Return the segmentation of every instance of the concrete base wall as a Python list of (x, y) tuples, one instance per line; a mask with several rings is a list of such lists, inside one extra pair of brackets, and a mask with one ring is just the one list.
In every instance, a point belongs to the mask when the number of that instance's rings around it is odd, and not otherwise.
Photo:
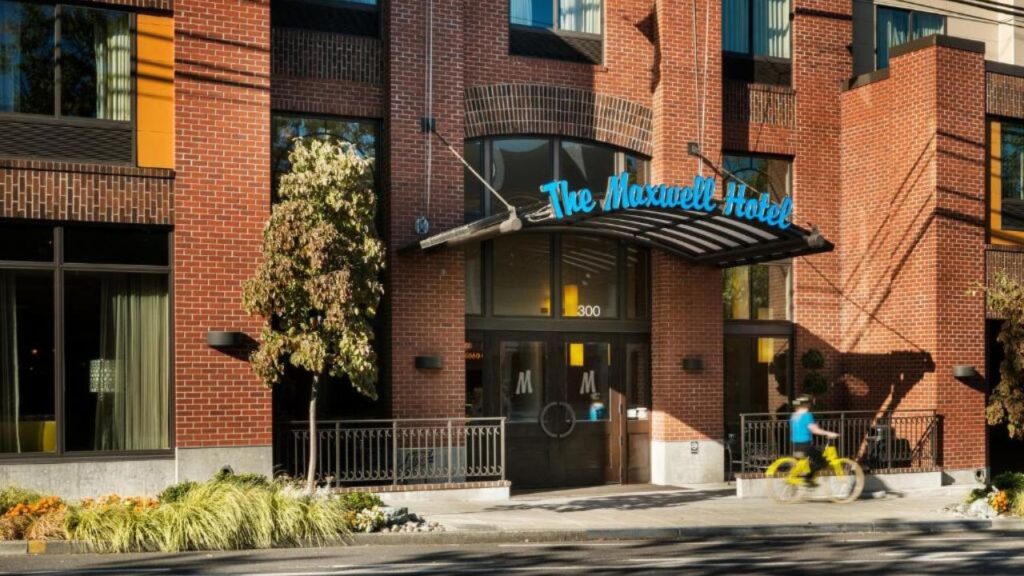
[(239, 447), (177, 448), (176, 481), (192, 480), (197, 481), (208, 480), (225, 466), (229, 466), (235, 474), (254, 473), (272, 476), (273, 460), (271, 446), (249, 446)]
[[(973, 488), (985, 485), (977, 481), (976, 473), (977, 469), (972, 468), (970, 469), (943, 470), (943, 485), (961, 485)], [(989, 468), (984, 468), (984, 477), (991, 482), (991, 474)]]
[(0, 486), (15, 485), (47, 494), (55, 494), (64, 499), (72, 500), (115, 493), (122, 495), (154, 495), (175, 481), (175, 460), (171, 457), (160, 459), (128, 459), (113, 461), (95, 461), (0, 464)]
[(508, 500), (510, 496), (510, 489), (507, 485), (499, 487), (469, 488), (434, 490), (426, 490), (391, 492), (381, 492), (376, 494), (388, 505), (393, 506), (412, 502), (433, 501), (450, 501), (473, 502), (504, 501)]
[(652, 440), (651, 445), (651, 482), (660, 485), (682, 485), (720, 483), (724, 481), (725, 452), (722, 443), (710, 440), (672, 441)]
[[(943, 487), (943, 472), (932, 472), (868, 475), (866, 476), (863, 494), (870, 494), (876, 492), (891, 492), (895, 493), (919, 490), (929, 490)], [(763, 478), (740, 478), (736, 480), (737, 498), (768, 498), (772, 497), (769, 479)]]

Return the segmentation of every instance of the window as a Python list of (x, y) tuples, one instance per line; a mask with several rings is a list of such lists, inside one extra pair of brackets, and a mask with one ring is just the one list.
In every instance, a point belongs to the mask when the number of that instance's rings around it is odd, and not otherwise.
[(771, 337), (726, 335), (724, 339), (725, 422), (727, 434), (740, 435), (740, 415), (746, 413), (765, 413), (788, 414), (791, 391), (791, 342), (789, 337)]
[(17, 249), (0, 249), (0, 454), (160, 451), (170, 448), (170, 373), (169, 236), (166, 231), (140, 228), (6, 224), (0, 225), (0, 239), (19, 237)]
[(132, 116), (132, 78), (131, 71), (132, 49), (130, 18), (128, 13), (74, 6), (35, 4), (0, 0), (0, 100), (0, 111), (129, 122)]
[(510, 0), (510, 21), (512, 25), (542, 28), (597, 35), (602, 34), (602, 0)]
[(934, 34), (943, 34), (945, 30), (945, 17), (937, 14), (878, 6), (876, 17), (876, 65), (878, 69), (888, 68), (889, 64), (889, 55), (892, 48), (910, 41)]
[(312, 30), (341, 34), (375, 37), (380, 37), (381, 19), (377, 0), (275, 0), (271, 5), (271, 25), (275, 28), (288, 28)]
[(790, 58), (790, 0), (723, 0), (723, 51), (784, 59)]
[(609, 317), (614, 318), (618, 316), (618, 293), (619, 277), (617, 241), (592, 236), (566, 235), (562, 237), (560, 254), (562, 291), (561, 316), (568, 318), (594, 318)]
[(378, 125), (376, 121), (284, 114), (273, 114), (272, 119), (271, 154), (272, 187), (275, 191), (281, 174), (286, 173), (290, 168), (288, 157), (294, 139), (314, 137), (352, 143), (361, 156), (372, 159), (376, 157), (376, 149)]
[(493, 242), (493, 300), (494, 314), (501, 316), (551, 316), (551, 280), (550, 257), (551, 252), (549, 236), (541, 234), (524, 234), (496, 238)]
[(551, 176), (554, 172), (553, 144), (550, 138), (504, 138), (494, 140), (492, 148), (491, 177), (490, 181), (495, 190), (509, 203), (518, 207), (528, 206), (542, 200), (538, 186), (551, 180)]
[(1024, 123), (993, 120), (990, 126), (991, 134), (990, 139), (992, 150), (990, 156), (990, 186), (989, 190), (990, 232), (997, 243), (1011, 242), (1017, 244), (1022, 243), (1024, 228)]
[(789, 195), (790, 191), (791, 171), (791, 160), (787, 158), (764, 156), (726, 154), (723, 158), (723, 167), (727, 173), (732, 175), (731, 180), (741, 181), (747, 185), (748, 193), (753, 189), (758, 192), (769, 192), (773, 200), (777, 201)]

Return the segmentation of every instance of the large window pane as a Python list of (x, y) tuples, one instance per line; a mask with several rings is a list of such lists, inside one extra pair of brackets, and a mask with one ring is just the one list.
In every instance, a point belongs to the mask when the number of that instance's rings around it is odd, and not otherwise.
[(74, 408), (67, 411), (64, 435), (67, 449), (72, 451), (151, 450), (168, 448), (169, 388), (169, 317), (167, 276), (158, 275), (65, 272), (65, 404)]
[(511, 204), (518, 207), (527, 206), (537, 203), (542, 199), (539, 186), (552, 180), (554, 172), (551, 139), (529, 138), (527, 139), (497, 139), (493, 141), (491, 186)]
[(876, 47), (877, 67), (880, 69), (888, 67), (890, 49), (895, 46), (903, 44), (910, 40), (910, 11), (878, 7), (876, 19)]
[(578, 421), (598, 421), (609, 420), (609, 384), (611, 376), (611, 344), (604, 342), (570, 342), (565, 344), (566, 386), (566, 401), (571, 407)]
[(634, 246), (627, 246), (626, 253), (626, 311), (628, 319), (647, 318), (650, 314), (650, 253), (647, 249)]
[(567, 181), (569, 189), (576, 190), (587, 188), (593, 192), (595, 198), (601, 198), (607, 187), (608, 178), (615, 173), (615, 151), (609, 147), (593, 144), (570, 141), (562, 141), (559, 153), (559, 179)]
[(513, 422), (521, 421), (538, 422), (545, 392), (546, 376), (546, 346), (544, 342), (501, 342), (500, 347), (500, 369), (503, 405), (501, 414)]
[(750, 52), (750, 33), (749, 29), (750, 23), (749, 4), (750, 0), (723, 0), (722, 30), (723, 34), (722, 41), (722, 49), (726, 51), (746, 54)]
[(740, 415), (746, 413), (787, 413), (790, 392), (790, 350), (788, 338), (737, 336), (726, 336), (724, 352), (725, 408), (727, 433), (739, 435)]
[(508, 316), (551, 316), (550, 236), (544, 235), (515, 235), (506, 237), (499, 237), (493, 241), (493, 309), (495, 315)]
[(754, 2), (754, 55), (788, 59), (790, 55), (790, 25), (789, 0), (762, 0)]
[(39, 225), (20, 223), (7, 223), (0, 227), (0, 260), (49, 262), (53, 262), (53, 227), (48, 225)]
[[(471, 222), (486, 216), (484, 199), (485, 189), (482, 182), (468, 168), (464, 168), (464, 222)], [(477, 174), (484, 177), (483, 162), (483, 140), (465, 142), (464, 147), (464, 158)]]
[(601, 34), (602, 14), (602, 0), (559, 0), (559, 27), (563, 30), (594, 34)]
[(1006, 230), (1024, 230), (1024, 124), (1017, 124), (1004, 121), (1001, 125), (1000, 138), (1000, 156), (1001, 174), (1000, 185), (1001, 207), (1001, 229)]
[(288, 157), (294, 139), (301, 138), (315, 137), (351, 143), (364, 158), (376, 158), (377, 122), (362, 120), (349, 120), (334, 118), (276, 114), (272, 116), (271, 160), (272, 184), (275, 189), (281, 174), (288, 172), (290, 168)]
[[(723, 159), (723, 165), (726, 171), (758, 192), (770, 192), (773, 200), (778, 201), (789, 195), (791, 160), (783, 158), (762, 156), (734, 155), (725, 155)], [(752, 192), (748, 189), (748, 195)]]
[(940, 15), (921, 12), (913, 12), (912, 16), (913, 26), (913, 38), (916, 39), (925, 37), (934, 34), (940, 34), (944, 33), (945, 25), (945, 17)]
[(465, 255), (465, 313), (469, 315), (477, 315), (482, 314), (482, 261), (481, 254), (482, 252), (480, 244), (472, 244), (465, 247), (464, 251)]
[(53, 115), (54, 111), (54, 88), (55, 78), (54, 49), (54, 10), (52, 6), (4, 1), (0, 1), (0, 112), (10, 112)]
[(52, 272), (0, 270), (0, 453), (56, 452), (56, 434), (54, 367), (54, 300)]
[(131, 40), (128, 13), (83, 8), (72, 6), (63, 6), (61, 18), (61, 111), (64, 115), (123, 121), (131, 120)]
[(467, 338), (465, 345), (466, 386), (465, 413), (466, 417), (479, 417), (486, 416), (485, 412), (484, 355), (482, 338)]
[(567, 235), (562, 237), (561, 256), (562, 296), (562, 316), (578, 318), (616, 318), (618, 314), (618, 246), (616, 241), (598, 237)]
[(725, 320), (790, 320), (790, 280), (791, 266), (786, 264), (755, 265), (730, 268), (724, 271), (724, 292), (723, 297)]
[(510, 0), (510, 22), (515, 25), (547, 28), (551, 28), (555, 25), (553, 19), (554, 13), (553, 4), (553, 0)]

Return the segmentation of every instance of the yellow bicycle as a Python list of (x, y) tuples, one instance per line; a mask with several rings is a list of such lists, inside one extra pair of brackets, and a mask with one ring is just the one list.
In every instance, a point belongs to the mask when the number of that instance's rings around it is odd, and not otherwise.
[[(837, 449), (829, 442), (822, 453), (827, 464), (817, 475), (820, 487), (825, 491), (831, 501), (838, 503), (847, 503), (856, 500), (860, 495), (864, 486), (864, 474), (860, 465), (852, 459), (839, 457)], [(799, 459), (787, 455), (776, 460), (770, 465), (765, 474), (770, 482), (773, 497), (778, 501), (784, 503), (794, 503), (809, 497), (809, 490), (805, 487), (804, 478), (810, 471), (810, 460), (806, 457)]]

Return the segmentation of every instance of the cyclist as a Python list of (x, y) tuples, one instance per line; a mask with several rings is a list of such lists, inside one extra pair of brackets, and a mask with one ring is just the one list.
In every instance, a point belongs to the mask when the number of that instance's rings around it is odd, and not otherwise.
[(795, 457), (800, 458), (808, 457), (811, 471), (803, 478), (805, 486), (812, 487), (817, 486), (815, 476), (827, 463), (820, 450), (812, 444), (813, 434), (833, 438), (840, 436), (836, 433), (824, 430), (817, 425), (810, 410), (811, 400), (810, 396), (802, 395), (794, 400), (794, 411), (790, 418), (791, 441)]

